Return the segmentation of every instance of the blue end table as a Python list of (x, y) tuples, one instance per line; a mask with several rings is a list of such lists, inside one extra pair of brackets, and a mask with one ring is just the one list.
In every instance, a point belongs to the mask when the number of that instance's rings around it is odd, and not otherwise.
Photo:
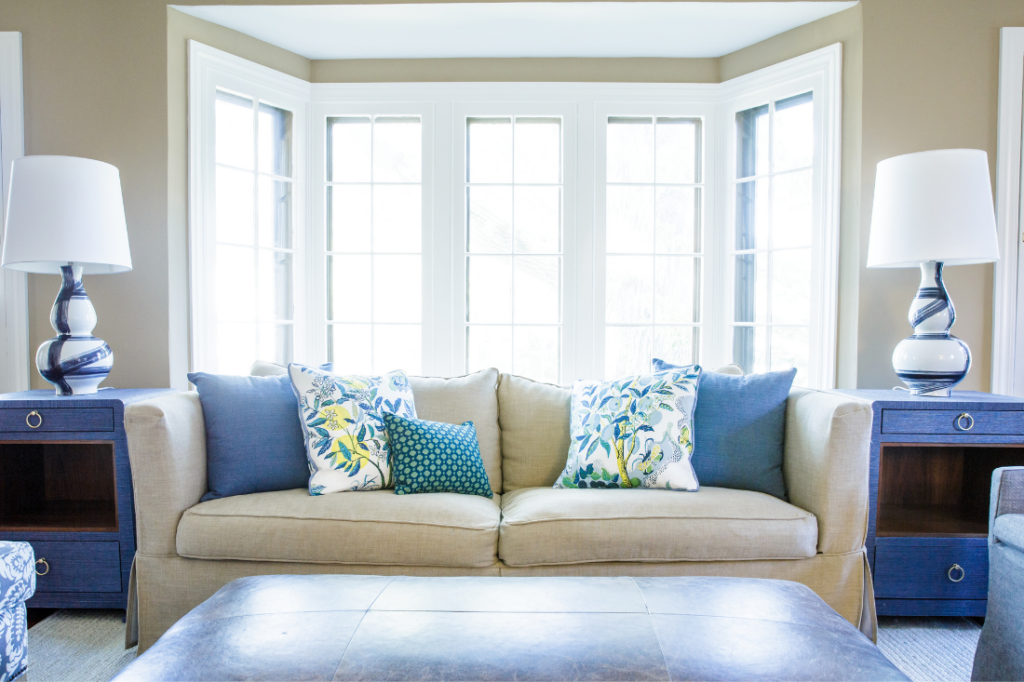
[(928, 398), (894, 390), (842, 390), (844, 394), (871, 401), (873, 409), (870, 480), (870, 513), (866, 546), (873, 573), (878, 615), (985, 616), (988, 580), (987, 534), (989, 497), (992, 471), (999, 466), (1024, 465), (1024, 399), (974, 392), (955, 392), (948, 398)]
[(124, 406), (168, 393), (173, 389), (105, 389), (91, 395), (60, 397), (50, 389), (0, 395), (0, 540), (18, 540), (30, 543), (35, 549), (37, 581), (35, 596), (26, 603), (28, 607), (67, 608), (126, 608), (130, 571), (136, 548), (134, 505), (127, 443), (124, 427)]

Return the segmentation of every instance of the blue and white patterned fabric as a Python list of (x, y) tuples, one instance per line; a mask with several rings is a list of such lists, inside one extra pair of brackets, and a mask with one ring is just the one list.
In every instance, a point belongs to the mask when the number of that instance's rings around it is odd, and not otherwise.
[(29, 543), (0, 541), (0, 682), (7, 682), (18, 677), (25, 671), (27, 663), (27, 618), (25, 602), (34, 594), (36, 583), (35, 562), (34, 551)]
[(43, 342), (36, 353), (37, 368), (44, 379), (55, 386), (58, 395), (74, 395), (95, 393), (99, 384), (108, 376), (113, 364), (113, 352), (105, 342), (91, 334), (97, 322), (96, 312), (84, 288), (82, 281), (82, 267), (62, 266), (62, 285), (51, 311), (50, 322), (58, 336)]
[(396, 371), (380, 376), (339, 375), (316, 368), (293, 363), (288, 366), (291, 382), (296, 396), (310, 470), (309, 491), (312, 496), (347, 491), (372, 490), (394, 487), (391, 455), (382, 413), (396, 414), (409, 419), (416, 419), (413, 392), (404, 372)]
[(693, 419), (701, 368), (694, 365), (651, 374), (624, 378), (610, 382), (576, 381), (572, 388), (570, 423), (570, 446), (565, 469), (555, 484), (554, 488), (663, 488), (676, 490), (697, 491), (700, 486), (690, 461), (694, 446)]

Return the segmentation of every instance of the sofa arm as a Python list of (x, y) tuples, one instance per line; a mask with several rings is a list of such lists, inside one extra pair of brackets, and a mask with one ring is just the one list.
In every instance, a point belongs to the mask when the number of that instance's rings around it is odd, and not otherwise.
[(835, 392), (793, 388), (787, 403), (783, 470), (790, 502), (816, 515), (818, 526), (818, 549), (819, 553), (836, 554), (861, 550), (865, 543), (868, 523), (870, 446), (872, 422), (872, 408), (870, 403)]
[(989, 527), (989, 539), (992, 543), (992, 531), (996, 517), (1006, 514), (1024, 514), (1024, 467), (1017, 466), (1013, 467), (1000, 467), (993, 470), (991, 489)]
[(126, 406), (125, 423), (133, 480), (139, 553), (151, 556), (175, 556), (177, 526), (184, 511), (198, 503), (207, 490), (206, 440), (203, 413), (197, 392), (172, 394)]

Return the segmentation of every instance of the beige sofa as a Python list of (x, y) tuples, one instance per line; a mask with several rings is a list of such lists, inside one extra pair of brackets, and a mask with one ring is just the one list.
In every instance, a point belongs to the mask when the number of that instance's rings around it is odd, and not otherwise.
[(418, 417), (438, 421), (474, 421), (494, 498), (443, 493), (398, 496), (387, 490), (310, 497), (305, 489), (253, 494), (200, 502), (207, 489), (204, 420), (197, 393), (179, 393), (128, 406), (125, 417), (134, 483), (138, 539), (128, 631), (137, 633), (141, 653), (172, 624), (228, 582), (244, 576), (267, 574), (353, 573), (390, 575), (589, 576), (727, 576), (787, 579), (805, 584), (872, 639), (875, 634), (874, 600), (864, 550), (867, 521), (870, 405), (840, 394), (793, 388), (787, 405), (784, 471), (790, 503), (756, 492), (706, 487), (695, 493), (660, 490), (556, 490), (551, 487), (564, 466), (569, 442), (569, 389), (489, 370), (454, 379), (412, 378)]

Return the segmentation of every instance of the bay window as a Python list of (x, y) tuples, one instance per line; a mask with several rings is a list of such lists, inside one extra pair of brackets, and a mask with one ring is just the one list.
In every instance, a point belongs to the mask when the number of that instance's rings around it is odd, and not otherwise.
[(718, 85), (524, 84), (307, 84), (193, 42), (190, 105), (193, 369), (243, 373), (254, 359), (315, 364), (331, 360), (339, 371), (376, 374), (400, 368), (411, 374), (457, 375), (490, 366), (552, 383), (646, 372), (653, 357), (711, 367), (734, 362), (750, 373), (796, 366), (798, 384), (826, 387), (834, 383), (838, 185), (838, 83), (839, 45)]

